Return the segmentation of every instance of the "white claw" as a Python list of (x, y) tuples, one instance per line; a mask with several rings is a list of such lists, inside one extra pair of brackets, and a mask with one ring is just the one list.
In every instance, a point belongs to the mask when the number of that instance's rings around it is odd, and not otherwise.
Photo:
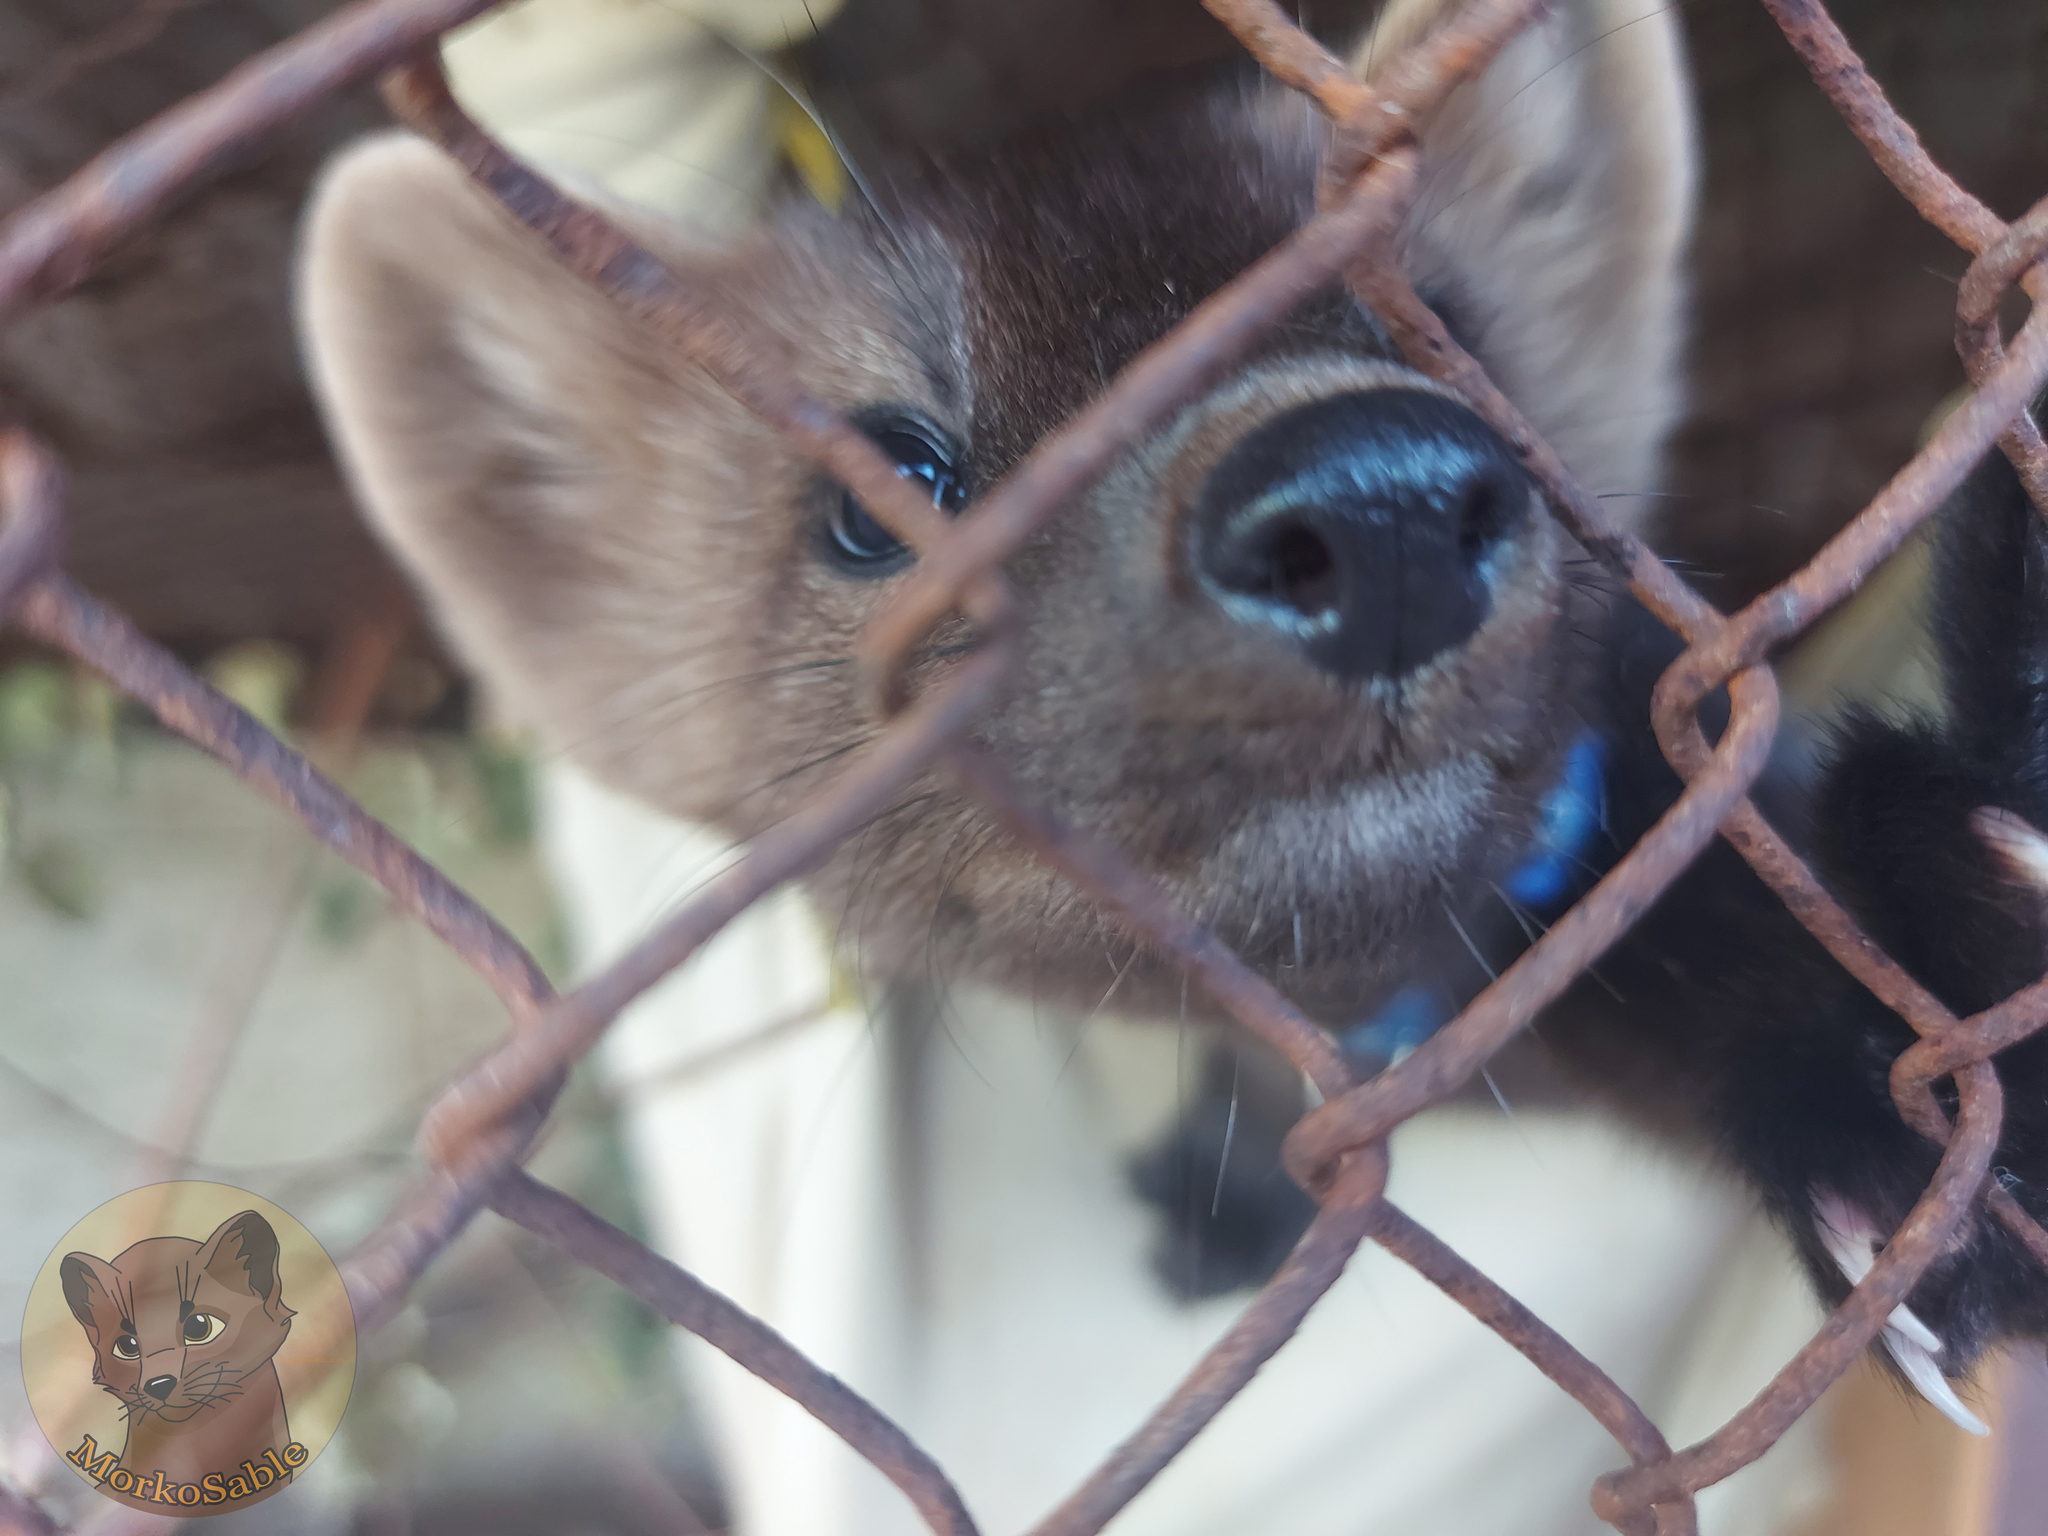
[(1824, 1244), (1852, 1287), (1860, 1283), (1874, 1265), (1874, 1236), (1867, 1220), (1856, 1213), (1838, 1196), (1825, 1194), (1816, 1199), (1814, 1214)]
[(1901, 1303), (1888, 1317), (1888, 1331), (1895, 1331), (1918, 1346), (1930, 1355), (1939, 1353), (1944, 1346), (1938, 1336), (1905, 1305)]
[(2001, 807), (1979, 807), (1969, 818), (1972, 829), (1998, 861), (2006, 874), (2014, 883), (2032, 888), (2037, 894), (2048, 895), (2048, 837), (2023, 818)]
[[(1890, 1354), (1922, 1396), (1959, 1427), (1975, 1435), (1989, 1435), (1990, 1429), (1961, 1401), (1934, 1358), (1943, 1348), (1940, 1338), (1903, 1303), (1890, 1313), (1882, 1338)], [(1867, 1217), (1830, 1192), (1816, 1199), (1814, 1212), (1821, 1240), (1852, 1287), (1861, 1283), (1875, 1264), (1876, 1234)]]
[(1886, 1346), (1907, 1377), (1928, 1401), (1959, 1427), (1974, 1435), (1988, 1436), (1991, 1429), (1962, 1402), (1928, 1350), (1895, 1328), (1887, 1327), (1882, 1335)]

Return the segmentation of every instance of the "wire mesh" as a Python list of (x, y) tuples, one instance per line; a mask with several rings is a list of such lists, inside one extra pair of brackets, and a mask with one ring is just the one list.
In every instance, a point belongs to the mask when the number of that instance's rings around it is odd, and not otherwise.
[[(722, 312), (600, 214), (565, 197), (479, 130), (451, 96), (432, 48), (439, 33), (490, 8), (486, 0), (358, 0), (126, 138), (0, 227), (0, 321), (77, 286), (111, 247), (278, 124), (349, 83), (387, 70), (385, 97), (400, 120), (441, 145), (573, 270), (706, 370), (914, 546), (919, 564), (859, 645), (870, 703), (890, 725), (842, 772), (608, 970), (561, 996), (508, 933), (299, 754), (63, 574), (63, 474), (50, 450), (18, 428), (0, 438), (0, 618), (101, 673), (378, 883), (491, 986), (511, 1019), (503, 1044), (447, 1086), (426, 1117), (419, 1142), (432, 1168), (342, 1266), (360, 1327), (376, 1328), (477, 1211), (488, 1207), (613, 1280), (802, 1405), (898, 1486), (932, 1531), (967, 1536), (976, 1526), (945, 1472), (898, 1427), (754, 1317), (520, 1167), (567, 1072), (622, 1010), (769, 890), (818, 866), (921, 772), (950, 769), (1010, 832), (1301, 1069), (1325, 1100), (1287, 1138), (1286, 1166), (1319, 1209), (1284, 1265), (1173, 1393), (1034, 1533), (1079, 1536), (1103, 1529), (1284, 1344), (1367, 1239), (1407, 1262), (1523, 1354), (1612, 1434), (1630, 1465), (1599, 1479), (1593, 1507), (1617, 1531), (1674, 1536), (1696, 1529), (1692, 1494), (1761, 1456), (1868, 1345), (1979, 1199), (2047, 1265), (2048, 1237), (1986, 1173), (2001, 1127), (2001, 1091), (1989, 1057), (2048, 1023), (2048, 979), (1966, 1019), (1953, 1016), (1864, 935), (1746, 797), (1772, 745), (1779, 702), (1767, 655), (1853, 591), (1996, 445), (2048, 516), (2048, 447), (2024, 410), (2048, 380), (2048, 200), (2008, 225), (1936, 166), (1817, 0), (1763, 0), (1827, 96), (1904, 198), (1974, 258), (1957, 296), (1957, 342), (1973, 391), (1867, 507), (1800, 571), (1732, 616), (1721, 614), (1603, 511), (1413, 292), (1391, 240), (1416, 186), (1415, 125), (1543, 11), (1543, 0), (1472, 0), (1366, 85), (1269, 0), (1205, 0), (1270, 74), (1312, 100), (1335, 124), (1316, 215), (1154, 345), (954, 523), (941, 517), (862, 433), (800, 388), (742, 314)], [(968, 732), (1016, 662), (1020, 611), (1001, 564), (1139, 438), (1255, 344), (1307, 290), (1342, 279), (1383, 319), (1413, 366), (1457, 390), (1521, 455), (1572, 534), (1687, 644), (1654, 693), (1654, 728), (1686, 789), (1647, 836), (1454, 1020), (1399, 1064), (1360, 1082), (1332, 1039), (1117, 853), (1034, 806)], [(1550, 1327), (1385, 1198), (1390, 1130), (1454, 1091), (1604, 952), (1717, 834), (1726, 837), (1848, 971), (1919, 1035), (1891, 1070), (1899, 1114), (1946, 1149), (1926, 1191), (1861, 1283), (1760, 1395), (1705, 1441), (1675, 1451), (1629, 1396)], [(939, 684), (910, 697), (905, 660), (935, 625), (960, 614), (981, 644)], [(35, 1532), (56, 1528), (32, 1502), (0, 1490), (0, 1522)], [(1725, 685), (1733, 710), (1717, 744), (1705, 740), (1696, 707)], [(2030, 320), (2008, 339), (1997, 316), (2014, 287), (2036, 302)], [(1959, 1091), (1952, 1123), (1931, 1088), (1949, 1075)]]

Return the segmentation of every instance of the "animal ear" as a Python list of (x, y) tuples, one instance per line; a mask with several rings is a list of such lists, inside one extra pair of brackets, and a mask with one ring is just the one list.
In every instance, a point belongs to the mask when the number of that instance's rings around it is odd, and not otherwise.
[(195, 1258), (195, 1267), (228, 1290), (248, 1294), (261, 1303), (272, 1320), (281, 1322), (296, 1314), (281, 1306), (280, 1246), (271, 1224), (259, 1213), (251, 1209), (226, 1219), (202, 1246)]
[[(1682, 264), (1698, 181), (1692, 107), (1679, 30), (1666, 0), (1558, 0), (1474, 79), (1455, 90), (1422, 132), (1422, 182), (1402, 243), (1416, 285), (1592, 491), (1617, 493), (1617, 517), (1649, 504), (1630, 495), (1654, 490), (1658, 446), (1679, 408), (1684, 292)], [(1389, 61), (1452, 8), (1442, 0), (1394, 0), (1354, 59), (1368, 79), (1385, 72)]]
[(673, 624), (632, 606), (636, 593), (653, 607), (666, 576), (658, 527), (679, 525), (675, 481), (734, 510), (747, 503), (714, 477), (677, 476), (663, 458), (677, 438), (716, 442), (740, 408), (682, 367), (619, 307), (584, 284), (439, 150), (404, 134), (373, 137), (330, 165), (312, 199), (300, 250), (298, 313), (310, 374), (359, 504), (424, 589), (450, 637), (519, 719), (577, 734), (576, 700), (610, 693), (618, 680), (576, 674), (618, 629)]
[(60, 1279), (64, 1296), (73, 1314), (97, 1344), (99, 1335), (99, 1309), (114, 1302), (118, 1272), (104, 1260), (82, 1252), (71, 1252), (60, 1262)]

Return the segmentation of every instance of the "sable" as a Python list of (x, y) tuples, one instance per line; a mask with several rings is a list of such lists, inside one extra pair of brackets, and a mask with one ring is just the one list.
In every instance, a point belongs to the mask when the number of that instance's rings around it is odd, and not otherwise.
[[(1457, 395), (1403, 362), (1384, 316), (1333, 279), (1250, 353), (1218, 352), (1207, 385), (1014, 554), (1004, 574), (1019, 596), (1018, 663), (974, 741), (1032, 803), (1116, 849), (1366, 1064), (1423, 1039), (1658, 819), (1679, 789), (1650, 731), (1650, 689), (1677, 646), (1576, 547), (1510, 444)], [(393, 136), (356, 148), (327, 172), (307, 224), (301, 308), (314, 379), (368, 517), (426, 590), (449, 636), (515, 716), (613, 787), (739, 841), (778, 825), (874, 730), (855, 642), (915, 568), (896, 526), (806, 461), (669, 336), (615, 304), (432, 147)], [(791, 185), (752, 229), (716, 246), (643, 213), (615, 217), (693, 315), (737, 313), (788, 362), (794, 391), (857, 424), (937, 515), (974, 504), (1131, 362), (1314, 213), (1329, 130), (1243, 71), (1158, 79), (1107, 111), (1035, 124), (997, 143), (868, 166), (873, 199), (832, 213)], [(1391, 246), (1439, 321), (1586, 483), (1648, 492), (1677, 402), (1682, 258), (1695, 178), (1687, 87), (1669, 18), (1577, 0), (1510, 43), (1418, 132), (1419, 170)], [(1902, 1220), (1938, 1155), (1890, 1106), (1885, 1072), (1910, 1039), (1719, 842), (1541, 1029), (1574, 1070), (1643, 1122), (1734, 1164), (1781, 1217), (1827, 1295)], [(2048, 707), (2033, 697), (2035, 578), (2015, 584), (2010, 511), (1960, 512), (1940, 601), (1969, 635), (1950, 643), (1954, 723), (1903, 731), (1853, 724), (1827, 780), (1758, 790), (1811, 833), (1823, 868), (1888, 947), (1956, 1005), (2042, 969), (2039, 889), (2013, 883), (2033, 846), (1985, 806), (2037, 828), (2036, 769)], [(879, 982), (936, 969), (1074, 1005), (1178, 1019), (1184, 978), (1028, 849), (950, 775), (931, 772), (809, 879), (851, 959)], [(1310, 1209), (1271, 1175), (1299, 1095), (1210, 1069), (1210, 1090), (1135, 1176), (1168, 1215), (1161, 1265), (1182, 1291), (1222, 1290), (1271, 1273)], [(1892, 1354), (1933, 1397), (1997, 1336), (2044, 1331), (2042, 1280), (1983, 1226), (1893, 1315)], [(907, 672), (912, 695), (954, 675), (978, 637), (964, 619), (938, 628)], [(2035, 1186), (2025, 1121), (2048, 1100), (2016, 1098), (2008, 1161), (2023, 1205)], [(1436, 10), (1404, 2), (1384, 22), (1387, 54)], [(1907, 801), (1875, 790), (1888, 763), (1922, 786)], [(1956, 931), (1990, 909), (2008, 926)]]

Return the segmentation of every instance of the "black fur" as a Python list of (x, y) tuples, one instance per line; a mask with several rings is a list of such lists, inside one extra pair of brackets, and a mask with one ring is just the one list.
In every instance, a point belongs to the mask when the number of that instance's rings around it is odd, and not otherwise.
[(1155, 1272), (1172, 1293), (1187, 1300), (1221, 1294), (1263, 1281), (1277, 1268), (1314, 1215), (1314, 1202), (1288, 1179), (1280, 1163), (1280, 1143), (1303, 1107), (1299, 1079), (1263, 1053), (1236, 1045), (1208, 1051), (1200, 1084), (1185, 1113), (1161, 1143), (1135, 1161), (1131, 1175), (1136, 1192), (1166, 1214), (1154, 1256)]
[[(1990, 456), (1942, 513), (1933, 601), (1948, 720), (1893, 722), (1859, 709), (1840, 725), (1829, 761), (1806, 803), (1769, 807), (1782, 830), (1808, 852), (1824, 882), (1895, 959), (1959, 1015), (1973, 1013), (2039, 978), (2048, 962), (2042, 896), (2017, 885), (1970, 826), (1971, 813), (1990, 805), (2048, 827), (2048, 732), (2048, 536), (2003, 457)], [(1725, 844), (1717, 844), (1602, 968), (1630, 1003), (1619, 1010), (1581, 986), (1544, 1034), (1595, 1065), (1633, 1055), (1753, 1186), (1788, 1230), (1824, 1296), (1838, 1301), (1849, 1288), (1820, 1239), (1813, 1201), (1829, 1191), (1868, 1214), (1880, 1235), (1896, 1229), (1931, 1178), (1940, 1151), (1902, 1122), (1889, 1096), (1889, 1067), (1914, 1038), (1908, 1027), (1832, 962)], [(2048, 1334), (2048, 1278), (2000, 1224), (1978, 1213), (1960, 1249), (1937, 1262), (1910, 1297), (1911, 1308), (1945, 1340), (1944, 1367), (1956, 1373), (1999, 1337)], [(2038, 1217), (2048, 1210), (2048, 1040), (2033, 1039), (1998, 1057), (2008, 1114), (1996, 1162), (2008, 1187)], [(1616, 830), (1633, 837), (1666, 802), (1676, 780), (1654, 771), (1640, 744)]]

